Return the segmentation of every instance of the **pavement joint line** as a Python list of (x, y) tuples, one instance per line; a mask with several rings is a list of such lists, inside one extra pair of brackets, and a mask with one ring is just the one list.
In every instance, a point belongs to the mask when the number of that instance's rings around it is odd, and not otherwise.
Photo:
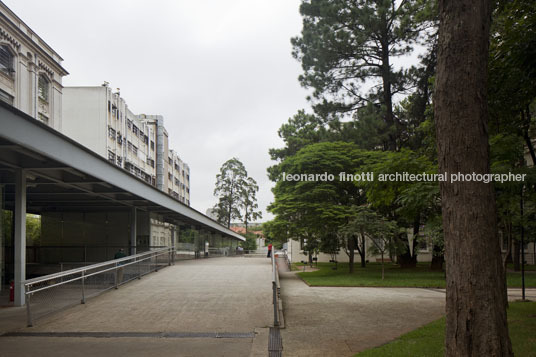
[(5, 337), (64, 337), (81, 338), (85, 337), (100, 338), (221, 338), (255, 338), (255, 332), (8, 332), (0, 335), (0, 338)]

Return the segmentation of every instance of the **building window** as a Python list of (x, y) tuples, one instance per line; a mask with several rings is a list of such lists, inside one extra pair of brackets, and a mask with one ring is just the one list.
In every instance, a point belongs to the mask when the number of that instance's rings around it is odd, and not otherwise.
[(138, 136), (139, 132), (139, 128), (135, 125), (134, 124), (132, 130), (135, 135)]
[(170, 173), (168, 173), (168, 178), (170, 181), (173, 180), (173, 175)]
[(39, 99), (40, 99), (47, 103), (49, 102), (49, 85), (50, 83), (48, 79), (44, 74), (40, 74), (38, 80), (38, 95)]
[(108, 153), (108, 160), (113, 163), (115, 163), (116, 159), (116, 156), (114, 152), (113, 154), (113, 152), (109, 150)]
[(127, 123), (128, 129), (131, 129), (132, 128), (133, 122), (129, 119), (128, 118)]
[(150, 146), (151, 150), (155, 151), (154, 150), (155, 148), (155, 144), (154, 141), (151, 141)]
[(41, 113), (39, 113), (38, 116), (39, 120), (48, 125), (49, 122), (49, 118), (43, 114)]
[(13, 62), (13, 58), (14, 58), (12, 53), (7, 45), (1, 45), (0, 48), (0, 70), (5, 73), (11, 76), (14, 71)]
[(116, 132), (112, 127), (108, 127), (108, 131), (109, 137), (113, 139), (114, 141), (116, 138)]
[(137, 147), (133, 145), (130, 141), (128, 141), (127, 145), (129, 152), (130, 150), (133, 154), (137, 155), (138, 149)]
[(14, 97), (9, 94), (1, 90), (0, 91), (0, 100), (7, 103), (11, 105), (13, 105), (13, 101)]

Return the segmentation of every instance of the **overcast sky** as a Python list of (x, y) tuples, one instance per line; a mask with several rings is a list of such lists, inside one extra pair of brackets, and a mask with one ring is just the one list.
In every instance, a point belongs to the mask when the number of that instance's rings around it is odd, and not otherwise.
[(291, 57), (290, 38), (301, 32), (300, 0), (155, 0), (151, 1), (127, 0), (3, 0), (14, 12), (64, 59), (63, 65), (70, 74), (63, 81), (64, 86), (97, 86), (108, 80), (112, 88), (119, 88), (130, 109), (135, 113), (162, 114), (170, 137), (171, 146), (191, 168), (191, 206), (203, 213), (218, 201), (213, 195), (216, 174), (226, 160), (236, 156), (243, 162), (248, 172), (259, 184), (258, 203), (263, 212), (263, 221), (271, 218), (266, 212), (266, 207), (273, 199), (270, 189), (273, 185), (267, 178), (266, 168), (273, 164), (268, 155), (268, 148), (284, 145), (277, 135), (278, 128), (300, 109), (310, 107), (305, 98), (308, 92), (299, 86), (297, 78), (301, 71), (300, 63)]

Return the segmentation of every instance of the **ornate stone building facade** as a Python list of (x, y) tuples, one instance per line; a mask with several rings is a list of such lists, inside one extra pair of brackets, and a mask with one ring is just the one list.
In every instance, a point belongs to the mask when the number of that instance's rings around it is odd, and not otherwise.
[(62, 126), (62, 78), (69, 73), (62, 66), (63, 59), (27, 25), (5, 5), (0, 1), (0, 100), (8, 103), (20, 110), (61, 132)]

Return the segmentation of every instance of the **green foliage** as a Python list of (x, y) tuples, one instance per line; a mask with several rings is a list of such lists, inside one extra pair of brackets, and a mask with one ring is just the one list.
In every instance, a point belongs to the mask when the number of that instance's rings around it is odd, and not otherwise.
[(241, 247), (245, 249), (243, 250), (248, 250), (252, 251), (257, 249), (256, 238), (257, 238), (256, 235), (250, 232), (249, 232), (245, 234), (240, 234), (246, 238), (246, 240), (242, 242), (240, 242)]
[(377, 253), (384, 254), (390, 249), (390, 245), (399, 230), (396, 222), (390, 221), (370, 208), (366, 206), (353, 207), (353, 214), (348, 223), (341, 230), (345, 236), (356, 234), (360, 234), (369, 238), (373, 244), (372, 251)]
[[(41, 216), (32, 214), (26, 214), (26, 243), (29, 245), (39, 245), (41, 241)], [(6, 246), (13, 246), (12, 236), (13, 234), (13, 212), (8, 210), (2, 210), (2, 223), (3, 240)]]
[[(516, 0), (512, 1), (501, 1), (494, 14), (490, 47), (490, 61), (489, 66), (490, 86), (489, 101), (492, 115), (496, 121), (500, 115), (508, 117), (512, 116), (516, 117), (519, 112), (535, 101), (536, 95), (536, 88), (534, 84), (536, 80), (536, 3), (531, 0)], [(507, 121), (502, 125), (508, 125)], [(516, 120), (512, 124), (516, 124)]]
[(245, 167), (237, 158), (232, 158), (224, 163), (220, 169), (220, 173), (216, 177), (216, 186), (214, 192), (214, 196), (218, 196), (219, 200), (214, 208), (219, 222), (229, 227), (232, 219), (237, 218), (241, 218), (240, 211), (239, 211), (243, 188), (246, 184), (247, 174)]
[(41, 240), (41, 216), (32, 214), (27, 214), (26, 219), (26, 235), (27, 243), (31, 245), (39, 245)]
[[(434, 257), (442, 257), (444, 245), (438, 182), (379, 181), (378, 175), (406, 172), (413, 174), (437, 174), (437, 154), (432, 101), (437, 55), (437, 2), (424, 0), (394, 1), (303, 0), (300, 9), (304, 21), (301, 35), (292, 39), (293, 54), (302, 64), (301, 84), (313, 90), (314, 115), (300, 111), (281, 127), (278, 133), (285, 147), (270, 150), (270, 156), (277, 164), (268, 169), (270, 179), (276, 182), (274, 203), (269, 208), (276, 216), (269, 230), (282, 241), (289, 237), (307, 240), (306, 249), (331, 253), (348, 247), (348, 238), (360, 236), (351, 207), (365, 205), (370, 214), (394, 222), (406, 230), (393, 234), (399, 238), (391, 242), (399, 254), (417, 253), (419, 239), (432, 240)], [(527, 147), (533, 149), (531, 138), (535, 138), (536, 86), (536, 2), (527, 0), (498, 1), (495, 11), (490, 45), (489, 86), (491, 169), (493, 173), (518, 173), (528, 175), (524, 183), (514, 182), (495, 184), (499, 221), (502, 232), (517, 240), (523, 225), (526, 240), (536, 239), (536, 169), (528, 167), (535, 158), (525, 161)], [(283, 172), (289, 174), (302, 173), (321, 174), (325, 172), (336, 174), (334, 181), (298, 182), (281, 180)], [(412, 53), (416, 42), (424, 43), (426, 50), (411, 67), (392, 66), (393, 58)], [(337, 174), (342, 171), (348, 173), (375, 172), (374, 182), (355, 182), (353, 187), (338, 179)], [(416, 237), (411, 250), (405, 232), (411, 227)], [(375, 229), (374, 220), (363, 222), (365, 231)], [(520, 200), (523, 187), (524, 213), (521, 217)], [(350, 227), (352, 219), (355, 226), (343, 234), (343, 227)]]
[[(432, 209), (438, 205), (438, 183), (410, 181), (383, 181), (377, 179), (373, 181), (355, 183), (365, 190), (368, 202), (386, 216), (398, 221), (401, 226), (411, 227), (416, 216), (426, 209)], [(364, 170), (374, 172), (376, 178), (380, 176), (406, 172), (410, 174), (437, 174), (437, 167), (426, 158), (408, 150), (403, 150), (399, 152), (386, 152), (378, 153), (368, 161)]]
[(287, 242), (289, 238), (289, 234), (288, 222), (284, 221), (280, 216), (276, 216), (273, 220), (263, 223), (262, 228), (263, 233), (268, 241), (270, 241), (273, 243), (279, 242), (280, 244)]
[[(384, 122), (386, 127), (376, 134), (387, 134), (388, 140), (381, 145), (392, 150), (396, 148), (395, 119), (393, 115), (393, 96), (398, 93), (403, 93), (411, 86), (408, 70), (403, 68), (397, 69), (391, 63), (394, 58), (412, 53), (414, 45), (425, 28), (430, 25), (430, 2), (411, 0), (399, 2), (392, 0), (363, 1), (333, 0), (315, 1), (303, 1), (300, 10), (304, 20), (301, 36), (292, 39), (293, 56), (301, 61), (304, 72), (299, 78), (302, 86), (313, 89), (314, 109), (321, 117), (335, 119), (341, 113), (355, 114), (359, 109), (369, 105), (376, 107), (376, 120)], [(366, 80), (372, 83), (369, 90), (363, 90), (363, 84)]]
[(317, 236), (334, 229), (345, 223), (351, 214), (350, 205), (362, 203), (364, 198), (355, 185), (350, 181), (339, 181), (339, 172), (354, 173), (355, 169), (361, 165), (367, 155), (352, 144), (337, 142), (327, 142), (310, 145), (302, 149), (295, 155), (284, 160), (281, 164), (281, 171), (287, 174), (317, 174), (321, 175), (326, 173), (334, 175), (333, 181), (292, 181), (280, 179), (273, 190), (275, 201), (267, 208), (288, 224), (288, 231), (301, 236)]
[[(236, 158), (232, 158), (223, 164), (220, 169), (220, 173), (216, 176), (216, 186), (213, 195), (218, 197), (218, 202), (214, 207), (219, 222), (229, 227), (232, 219), (243, 219), (247, 231), (248, 222), (261, 218), (262, 214), (258, 209), (256, 194), (259, 189), (255, 180), (247, 175), (247, 172), (243, 164)], [(242, 216), (242, 209), (244, 213)]]
[(243, 218), (246, 230), (248, 230), (248, 223), (253, 220), (261, 219), (262, 215), (261, 211), (257, 211), (258, 207), (256, 196), (257, 191), (258, 192), (259, 188), (256, 181), (252, 178), (248, 177), (241, 192), (241, 207), (244, 211)]

